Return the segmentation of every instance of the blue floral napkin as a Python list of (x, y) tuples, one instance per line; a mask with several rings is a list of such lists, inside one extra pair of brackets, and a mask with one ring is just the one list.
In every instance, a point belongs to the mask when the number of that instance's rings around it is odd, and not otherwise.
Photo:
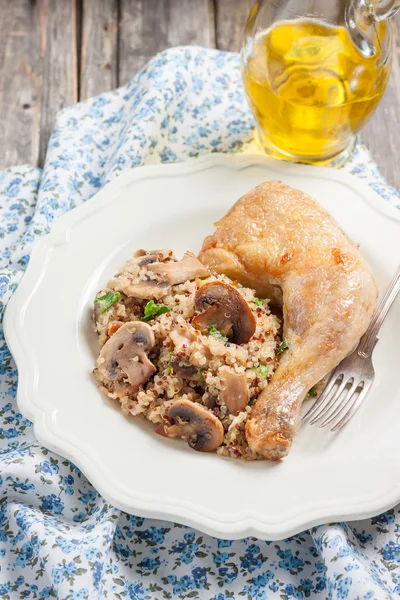
[[(101, 598), (225, 600), (229, 598), (264, 599), (317, 598), (388, 599), (400, 596), (400, 516), (398, 507), (370, 520), (321, 526), (278, 543), (270, 543), (251, 538), (233, 542), (216, 539), (179, 525), (127, 515), (107, 504), (74, 465), (41, 447), (36, 440), (31, 423), (19, 413), (15, 400), (17, 384), (17, 369), (0, 332), (0, 597), (6, 599), (30, 598), (89, 599)], [(16, 167), (0, 173), (0, 303), (1, 311), (23, 275), (33, 243), (50, 229), (55, 218), (88, 199), (122, 170), (147, 163), (177, 161), (211, 152), (234, 152), (253, 151), (253, 122), (243, 95), (238, 55), (189, 47), (169, 50), (155, 57), (127, 86), (61, 111), (50, 142), (44, 168)], [(347, 170), (366, 180), (386, 201), (400, 207), (400, 195), (386, 185), (364, 147), (360, 144)]]

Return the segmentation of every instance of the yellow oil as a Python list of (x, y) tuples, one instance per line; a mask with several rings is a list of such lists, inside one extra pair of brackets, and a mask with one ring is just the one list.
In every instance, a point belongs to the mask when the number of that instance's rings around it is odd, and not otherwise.
[(375, 110), (385, 90), (390, 72), (390, 55), (387, 39), (386, 22), (378, 23), (376, 31), (376, 55), (369, 58), (363, 57), (353, 44), (345, 28), (329, 26), (320, 21), (304, 19), (281, 21), (265, 32), (256, 36), (251, 54), (244, 63), (244, 84), (249, 101), (257, 122), (260, 141), (268, 153), (281, 157), (309, 162), (325, 162), (344, 151)]

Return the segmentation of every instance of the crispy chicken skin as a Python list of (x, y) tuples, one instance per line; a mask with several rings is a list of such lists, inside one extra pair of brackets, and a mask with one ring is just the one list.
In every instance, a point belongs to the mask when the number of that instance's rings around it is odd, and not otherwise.
[(284, 352), (271, 382), (257, 400), (246, 426), (247, 439), (251, 448), (268, 459), (279, 460), (287, 455), (299, 422), (302, 402), (310, 389), (351, 352), (369, 324), (377, 303), (378, 289), (372, 270), (355, 245), (349, 239), (336, 222), (319, 204), (306, 194), (276, 181), (268, 181), (260, 185), (242, 197), (216, 225), (216, 232), (205, 239), (199, 258), (212, 271), (223, 273), (246, 286), (255, 289), (258, 295), (283, 304), (284, 327), (283, 336), (288, 339), (289, 349)]

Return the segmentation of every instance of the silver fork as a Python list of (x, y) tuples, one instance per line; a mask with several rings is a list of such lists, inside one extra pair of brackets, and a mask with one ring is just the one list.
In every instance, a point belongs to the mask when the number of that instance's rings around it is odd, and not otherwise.
[(374, 381), (375, 375), (372, 359), (372, 354), (378, 339), (377, 334), (392, 304), (400, 290), (400, 266), (384, 297), (375, 312), (371, 322), (367, 330), (360, 340), (355, 350), (343, 360), (339, 364), (331, 373), (328, 381), (323, 391), (312, 407), (302, 416), (302, 422), (312, 417), (310, 426), (322, 420), (319, 427), (324, 427), (335, 422), (330, 431), (337, 431), (342, 427), (352, 418), (363, 402)]

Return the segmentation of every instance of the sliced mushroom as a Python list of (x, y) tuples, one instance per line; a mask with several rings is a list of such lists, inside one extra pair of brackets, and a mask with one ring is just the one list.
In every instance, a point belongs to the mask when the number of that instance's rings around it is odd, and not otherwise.
[(193, 365), (184, 364), (177, 358), (171, 361), (172, 370), (179, 376), (190, 381), (201, 381), (202, 379), (201, 370), (197, 367)]
[(225, 404), (230, 414), (236, 414), (236, 413), (244, 410), (248, 403), (249, 399), (249, 392), (245, 373), (237, 373), (228, 367), (222, 367), (220, 370), (221, 381), (223, 386), (219, 396), (219, 400), (221, 404)]
[(170, 262), (157, 262), (148, 266), (148, 270), (164, 277), (172, 285), (173, 285), (198, 278), (208, 277), (210, 274), (207, 268), (191, 253), (187, 252), (182, 260), (178, 262), (168, 261)]
[(157, 369), (148, 358), (146, 352), (153, 348), (155, 341), (154, 334), (151, 328), (148, 324), (138, 321), (132, 321), (121, 326), (104, 345), (101, 350), (97, 363), (98, 371), (107, 379), (113, 381), (119, 378), (122, 371), (126, 376), (131, 386), (136, 388), (146, 382)]
[(165, 249), (153, 250), (147, 251), (143, 249), (138, 249), (133, 255), (133, 257), (130, 262), (137, 265), (141, 267), (157, 262), (162, 262), (166, 260), (177, 261), (170, 249)]
[(203, 406), (187, 399), (180, 399), (175, 401), (169, 409), (168, 416), (173, 420), (175, 424), (166, 428), (166, 435), (176, 437), (184, 437), (188, 442), (189, 446), (198, 451), (205, 452), (215, 451), (222, 443), (224, 435), (224, 430), (222, 424), (216, 416)]
[(144, 255), (136, 256), (133, 257), (129, 262), (140, 267), (146, 266), (159, 260), (158, 256), (154, 254), (147, 254), (145, 253)]
[(132, 283), (132, 280), (128, 277), (120, 277), (117, 279), (109, 282), (109, 287), (115, 290), (123, 293), (127, 296), (142, 299), (160, 299), (169, 294), (171, 287), (167, 281), (159, 281), (147, 278), (137, 283)]
[(248, 342), (255, 332), (256, 326), (255, 318), (248, 304), (241, 294), (231, 285), (217, 281), (204, 284), (197, 290), (195, 298), (195, 308), (199, 311), (204, 311), (192, 319), (192, 325), (204, 333), (207, 333), (209, 327), (213, 326), (219, 331), (228, 337), (231, 342), (238, 344), (243, 344)]

